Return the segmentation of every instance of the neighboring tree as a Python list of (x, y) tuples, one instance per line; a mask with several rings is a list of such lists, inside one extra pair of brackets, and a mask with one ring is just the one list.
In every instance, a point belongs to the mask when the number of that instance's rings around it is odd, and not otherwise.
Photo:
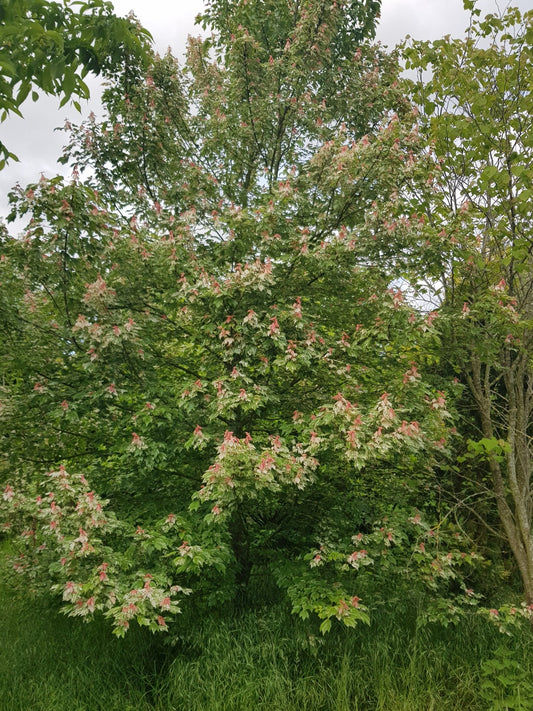
[[(507, 541), (521, 576), (525, 599), (530, 606), (533, 602), (533, 450), (532, 446), (533, 422), (533, 126), (530, 118), (533, 112), (533, 12), (522, 15), (515, 9), (481, 19), (473, 3), (465, 3), (473, 12), (469, 36), (464, 40), (445, 39), (431, 43), (415, 43), (406, 51), (409, 67), (429, 73), (432, 78), (413, 84), (413, 97), (423, 112), (423, 127), (436, 155), (432, 192), (422, 199), (427, 206), (428, 232), (438, 232), (438, 238), (430, 238), (436, 252), (441, 251), (442, 319), (447, 362), (467, 388), (462, 403), (466, 419), (465, 434), (471, 438), (460, 460), (458, 498), (478, 520)], [(488, 494), (497, 508), (497, 519), (485, 508)]]
[[(30, 94), (34, 102), (38, 97), (38, 90), (61, 97), (61, 107), (75, 96), (74, 105), (79, 109), (78, 99), (88, 99), (89, 91), (83, 79), (88, 72), (110, 76), (117, 71), (130, 67), (130, 81), (147, 61), (150, 35), (134, 20), (115, 17), (111, 3), (103, 0), (90, 0), (86, 2), (50, 2), (46, 0), (0, 0), (0, 120), (4, 121), (11, 112), (21, 116), (21, 106)], [(0, 141), (0, 170), (9, 158), (16, 158)]]
[[(412, 210), (412, 186), (428, 175), (414, 112), (400, 91), (396, 58), (360, 41), (366, 6), (372, 23), (376, 5), (316, 0), (208, 4), (206, 15), (215, 36), (191, 42), (184, 70), (170, 55), (155, 59), (144, 82), (126, 87), (120, 75), (106, 94), (108, 119), (74, 129), (67, 159), (92, 172), (85, 182), (43, 181), (13, 195), (14, 210), (31, 218), (22, 239), (5, 238), (0, 263), (3, 388), (0, 433), (5, 458), (4, 521), (21, 553), (14, 566), (62, 595), (69, 613), (87, 616), (104, 610), (121, 634), (133, 618), (155, 630), (167, 628), (166, 614), (178, 611), (178, 597), (193, 588), (192, 604), (219, 604), (230, 599), (249, 602), (281, 588), (302, 618), (316, 612), (325, 632), (335, 617), (348, 625), (368, 620), (368, 610), (384, 604), (405, 605), (429, 588), (424, 614), (433, 620), (457, 616), (478, 598), (460, 574), (477, 559), (470, 543), (440, 520), (435, 474), (448, 448), (446, 397), (433, 377), (437, 314), (416, 313), (393, 282), (427, 252), (423, 218)], [(279, 14), (283, 42), (268, 23)]]

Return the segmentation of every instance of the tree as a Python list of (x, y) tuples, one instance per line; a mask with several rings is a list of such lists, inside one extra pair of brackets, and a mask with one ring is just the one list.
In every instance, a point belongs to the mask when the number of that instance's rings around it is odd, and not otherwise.
[[(2, 328), (8, 336), (1, 355), (4, 371), (2, 438), (6, 461), (5, 512), (7, 528), (24, 548), (16, 566), (61, 594), (70, 613), (87, 617), (104, 610), (122, 634), (132, 618), (155, 629), (166, 629), (165, 613), (178, 611), (178, 598), (192, 588), (198, 604), (253, 598), (259, 588), (282, 589), (302, 618), (316, 612), (325, 632), (335, 617), (348, 625), (368, 620), (368, 602), (398, 600), (429, 587), (438, 604), (430, 616), (457, 614), (477, 599), (459, 573), (477, 558), (457, 530), (449, 540), (445, 522), (435, 523), (434, 467), (448, 447), (446, 398), (431, 378), (436, 313), (417, 314), (391, 282), (424, 244), (419, 216), (411, 212), (410, 182), (427, 171), (413, 110), (400, 91), (396, 58), (353, 37), (352, 26), (362, 23), (361, 4), (309, 0), (289, 5), (257, 2), (248, 15), (244, 3), (225, 3), (220, 20), (212, 3), (204, 19), (213, 23), (214, 39), (190, 41), (187, 64), (182, 70), (171, 55), (155, 59), (144, 81), (126, 87), (120, 75), (106, 94), (108, 118), (73, 130), (67, 158), (92, 172), (85, 182), (43, 181), (13, 196), (16, 210), (31, 217), (23, 239), (4, 238)], [(256, 33), (268, 24), (273, 8), (283, 10), (285, 42)], [(224, 27), (234, 31), (225, 42)]]
[[(433, 242), (441, 253), (442, 314), (445, 325), (447, 358), (466, 387), (463, 403), (467, 411), (475, 411), (475, 430), (461, 459), (459, 500), (484, 501), (488, 493), (496, 506), (499, 522), (486, 518), (475, 505), (469, 509), (507, 541), (519, 571), (527, 604), (533, 603), (532, 467), (533, 462), (531, 442), (533, 406), (532, 273), (531, 197), (533, 132), (528, 117), (533, 109), (533, 14), (510, 8), (501, 16), (489, 15), (481, 20), (473, 3), (464, 3), (472, 9), (472, 24), (466, 40), (445, 39), (432, 43), (415, 43), (407, 50), (408, 66), (431, 73), (431, 79), (413, 84), (413, 97), (423, 111), (424, 132), (436, 152), (433, 191), (425, 197), (429, 228), (439, 235)], [(469, 461), (477, 462), (477, 467), (468, 467)]]
[[(120, 67), (127, 66), (133, 75), (147, 59), (147, 51), (150, 35), (133, 20), (115, 17), (111, 3), (99, 0), (77, 3), (61, 3), (44, 0), (3, 0), (0, 4), (0, 115), (3, 122), (11, 112), (21, 116), (20, 107), (30, 94), (35, 102), (38, 97), (38, 89), (50, 94), (61, 96), (61, 107), (73, 97), (86, 99), (89, 95), (88, 87), (83, 80), (88, 72), (109, 76)], [(9, 158), (17, 158), (0, 142), (0, 170)], [(73, 103), (79, 109), (79, 102)]]

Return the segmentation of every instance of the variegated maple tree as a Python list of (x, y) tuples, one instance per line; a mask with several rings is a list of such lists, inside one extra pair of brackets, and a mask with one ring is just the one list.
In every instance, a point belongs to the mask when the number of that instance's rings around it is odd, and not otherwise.
[(435, 468), (448, 447), (447, 399), (432, 375), (438, 314), (420, 313), (406, 301), (397, 282), (408, 265), (424, 263), (428, 240), (412, 204), (412, 183), (426, 177), (428, 162), (420, 146), (416, 113), (400, 92), (396, 58), (364, 40), (372, 28), (378, 2), (209, 2), (203, 20), (213, 33), (208, 39), (191, 39), (184, 67), (170, 55), (155, 58), (146, 79), (126, 92), (120, 76), (106, 91), (107, 118), (73, 129), (66, 157), (78, 165), (71, 184), (49, 179), (13, 195), (14, 209), (31, 217), (25, 235), (2, 241), (2, 327), (7, 336), (2, 349), (2, 436), (5, 527), (23, 547), (15, 566), (62, 595), (69, 612), (86, 617), (103, 610), (122, 634), (132, 620), (163, 630), (183, 595), (193, 589), (192, 599), (215, 605), (229, 598), (251, 601), (260, 588), (285, 590), (302, 618), (316, 612), (325, 632), (335, 617), (349, 625), (368, 620), (368, 608), (428, 588), (438, 605), (429, 616), (456, 614), (476, 600), (476, 593), (463, 583), (460, 572), (477, 558), (468, 542), (437, 519)]

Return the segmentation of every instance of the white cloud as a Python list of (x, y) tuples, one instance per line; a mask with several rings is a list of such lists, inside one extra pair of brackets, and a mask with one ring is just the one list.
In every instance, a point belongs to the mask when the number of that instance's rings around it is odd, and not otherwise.
[(187, 35), (199, 33), (199, 29), (194, 26), (195, 17), (202, 11), (204, 4), (202, 0), (113, 0), (113, 4), (118, 15), (126, 15), (132, 10), (141, 23), (145, 27), (153, 34), (155, 49), (162, 54), (170, 47), (175, 55), (179, 56), (185, 51)]
[[(448, 34), (452, 36), (461, 37), (469, 25), (469, 14), (464, 10), (462, 0), (382, 0), (381, 20), (378, 29), (378, 39), (388, 46), (392, 46), (400, 41), (407, 35), (417, 39), (433, 40), (438, 39)], [(531, 0), (514, 0), (510, 3), (506, 0), (478, 0), (477, 4), (483, 15), (490, 12), (497, 13), (505, 10), (509, 6), (517, 6), (524, 12), (531, 9)]]

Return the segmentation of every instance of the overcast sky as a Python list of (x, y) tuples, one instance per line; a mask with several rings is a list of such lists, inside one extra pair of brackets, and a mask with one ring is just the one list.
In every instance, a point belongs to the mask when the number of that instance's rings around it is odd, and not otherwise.
[[(6, 214), (8, 190), (18, 181), (23, 185), (37, 180), (42, 172), (50, 178), (64, 169), (55, 161), (60, 154), (64, 134), (53, 130), (69, 118), (75, 123), (80, 123), (80, 115), (68, 105), (58, 110), (59, 99), (42, 96), (37, 103), (27, 102), (23, 107), (24, 119), (10, 118), (0, 126), (2, 140), (20, 159), (20, 163), (13, 163), (0, 172), (0, 215)], [(468, 24), (468, 16), (463, 9), (462, 0), (383, 0), (381, 16), (377, 37), (384, 45), (393, 46), (408, 34), (417, 39), (437, 39), (447, 34), (461, 37)], [(183, 54), (187, 35), (198, 33), (199, 29), (194, 26), (194, 19), (203, 6), (202, 0), (113, 0), (117, 15), (126, 15), (131, 9), (147, 29), (152, 33), (156, 50), (163, 53), (169, 46), (178, 58)], [(515, 0), (509, 3), (505, 0), (479, 0), (478, 5), (484, 12), (503, 10), (508, 4), (516, 5), (523, 11), (533, 8), (533, 0)], [(87, 102), (82, 112), (86, 115), (93, 109), (98, 114), (98, 100), (94, 99)], [(90, 85), (94, 95), (98, 96), (98, 80), (93, 80)]]

